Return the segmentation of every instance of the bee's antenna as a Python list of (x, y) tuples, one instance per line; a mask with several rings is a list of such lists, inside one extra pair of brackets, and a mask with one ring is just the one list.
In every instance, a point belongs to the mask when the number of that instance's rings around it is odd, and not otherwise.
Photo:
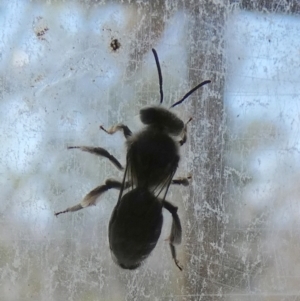
[(205, 80), (207, 81), (204, 81), (195, 87), (186, 94), (184, 95), (182, 99), (173, 104), (170, 108), (172, 108), (180, 104), (181, 103), (195, 91), (199, 88), (206, 84), (210, 83), (212, 81), (208, 80)]
[(159, 80), (160, 96), (161, 96), (160, 101), (161, 104), (163, 101), (163, 88), (162, 90), (163, 82), (162, 75), (159, 61), (157, 53), (155, 49), (152, 49), (152, 51), (154, 55), (155, 60), (158, 72)]

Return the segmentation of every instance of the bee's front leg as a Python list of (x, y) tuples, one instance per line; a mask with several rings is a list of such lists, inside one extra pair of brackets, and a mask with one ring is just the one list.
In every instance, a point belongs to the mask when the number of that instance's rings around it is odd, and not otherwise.
[(110, 129), (106, 130), (101, 124), (100, 128), (108, 134), (112, 135), (118, 131), (123, 131), (123, 132), (125, 139), (128, 139), (132, 134), (131, 130), (125, 125), (121, 123), (118, 124), (113, 126)]

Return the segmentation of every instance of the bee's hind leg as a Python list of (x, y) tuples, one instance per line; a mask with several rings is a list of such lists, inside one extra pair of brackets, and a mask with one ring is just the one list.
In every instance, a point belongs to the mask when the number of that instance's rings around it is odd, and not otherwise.
[(118, 131), (123, 131), (123, 132), (125, 139), (128, 139), (132, 134), (131, 130), (125, 125), (121, 123), (118, 124), (113, 126), (110, 129), (106, 130), (101, 124), (100, 129), (101, 129), (106, 132), (106, 133), (111, 135), (117, 132)]
[(171, 231), (169, 239), (169, 243), (171, 251), (172, 257), (177, 267), (181, 270), (182, 270), (182, 268), (177, 258), (175, 244), (180, 244), (182, 239), (182, 230), (181, 223), (179, 217), (177, 213), (178, 208), (169, 202), (167, 201), (163, 201), (163, 207), (169, 211), (172, 215), (173, 218)]
[[(116, 189), (120, 190), (122, 186), (122, 182), (112, 179), (107, 179), (104, 185), (101, 185), (95, 188), (86, 195), (80, 203), (74, 206), (68, 208), (62, 211), (54, 213), (56, 217), (57, 216), (63, 213), (72, 212), (74, 212), (80, 210), (89, 206), (96, 205), (98, 199), (102, 194), (110, 189)], [(129, 182), (125, 182), (124, 185), (124, 189), (128, 188), (129, 184)]]

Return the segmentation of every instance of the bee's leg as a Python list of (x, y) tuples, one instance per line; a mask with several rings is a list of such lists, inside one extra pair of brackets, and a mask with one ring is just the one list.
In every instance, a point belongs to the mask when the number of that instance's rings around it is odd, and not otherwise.
[(173, 218), (171, 232), (169, 239), (169, 241), (172, 257), (175, 262), (176, 266), (181, 270), (182, 270), (182, 268), (177, 258), (176, 253), (175, 245), (173, 244), (180, 244), (182, 239), (182, 230), (180, 221), (179, 217), (177, 213), (178, 208), (169, 202), (164, 200), (163, 203), (163, 207), (169, 211), (172, 215)]
[(119, 170), (123, 170), (124, 169), (118, 160), (106, 150), (104, 148), (98, 147), (80, 146), (70, 146), (66, 148), (69, 149), (79, 149), (83, 151), (91, 153), (96, 155), (105, 157), (111, 161)]
[(193, 177), (190, 175), (187, 177), (182, 177), (174, 179), (171, 182), (171, 184), (175, 185), (179, 185), (188, 186), (189, 184), (189, 180)]
[[(80, 203), (74, 206), (70, 207), (63, 211), (57, 212), (56, 211), (55, 216), (57, 216), (60, 214), (70, 212), (74, 212), (82, 209), (89, 206), (96, 205), (97, 201), (97, 200), (102, 194), (110, 189), (116, 189), (120, 190), (122, 186), (122, 183), (113, 179), (107, 179), (104, 185), (99, 186), (94, 189), (87, 194)], [(124, 185), (124, 189), (128, 188), (129, 186), (129, 182), (125, 182)]]
[(106, 132), (106, 133), (111, 135), (118, 131), (123, 131), (124, 136), (127, 140), (132, 134), (131, 130), (125, 125), (120, 123), (119, 124), (112, 126), (110, 129), (106, 130), (101, 124), (100, 129), (101, 129)]
[(187, 125), (192, 119), (191, 117), (185, 124), (183, 131), (182, 138), (179, 142), (180, 146), (181, 146), (186, 143), (187, 139)]

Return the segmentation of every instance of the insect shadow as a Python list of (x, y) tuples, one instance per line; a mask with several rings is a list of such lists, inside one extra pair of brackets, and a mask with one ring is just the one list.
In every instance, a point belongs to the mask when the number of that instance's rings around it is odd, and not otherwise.
[[(80, 203), (63, 211), (55, 212), (56, 216), (64, 213), (77, 211), (89, 206), (96, 204), (103, 193), (111, 189), (120, 190), (117, 203), (112, 213), (109, 224), (109, 243), (113, 260), (121, 267), (125, 269), (136, 269), (150, 254), (155, 247), (160, 236), (163, 222), (162, 208), (166, 208), (172, 215), (172, 223), (169, 243), (172, 257), (177, 267), (183, 270), (177, 258), (175, 246), (181, 243), (182, 237), (182, 229), (176, 206), (166, 200), (168, 189), (171, 184), (188, 186), (189, 178), (181, 178), (173, 179), (180, 159), (179, 148), (187, 141), (187, 125), (191, 118), (185, 123), (169, 110), (159, 106), (153, 106), (140, 109), (140, 118), (145, 127), (134, 135), (127, 126), (121, 123), (113, 126), (107, 130), (102, 126), (99, 127), (107, 133), (112, 135), (118, 131), (122, 131), (126, 140), (127, 152), (125, 169), (117, 159), (106, 150), (100, 147), (80, 146), (69, 146), (68, 149), (77, 149), (107, 158), (112, 163), (120, 170), (124, 170), (123, 180), (107, 179), (104, 184), (97, 187), (88, 193)], [(160, 105), (163, 101), (163, 80), (157, 52), (152, 48), (158, 72), (160, 95)], [(211, 81), (206, 80), (192, 89), (181, 99), (172, 105), (171, 109), (180, 104), (195, 91)]]

